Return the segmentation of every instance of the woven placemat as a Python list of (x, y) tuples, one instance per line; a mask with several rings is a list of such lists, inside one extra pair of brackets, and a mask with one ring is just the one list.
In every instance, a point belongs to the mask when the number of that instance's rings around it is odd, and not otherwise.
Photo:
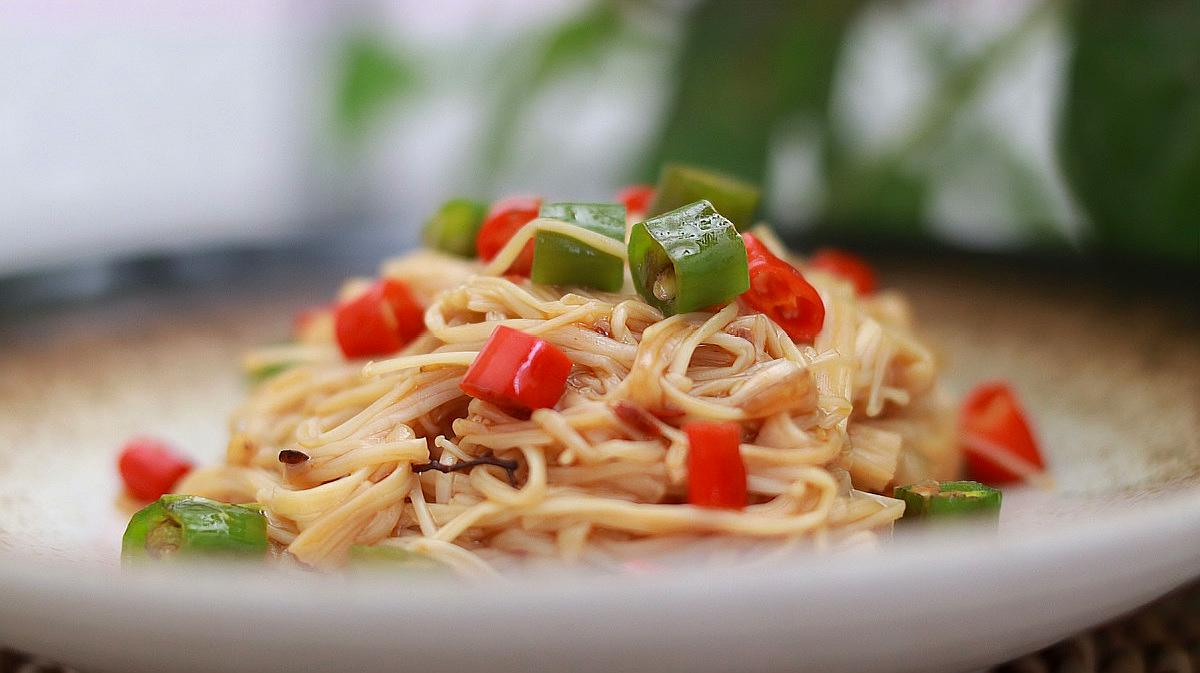
[[(1039, 651), (991, 669), (991, 673), (1200, 673), (1200, 581), (1178, 590), (1128, 615)], [(0, 673), (80, 673), (74, 669), (63, 667), (41, 658), (0, 647)]]

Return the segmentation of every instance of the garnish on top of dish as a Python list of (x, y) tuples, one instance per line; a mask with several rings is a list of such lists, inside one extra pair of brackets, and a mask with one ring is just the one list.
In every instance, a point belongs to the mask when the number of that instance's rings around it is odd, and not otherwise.
[(760, 190), (742, 181), (693, 167), (667, 166), (657, 185), (627, 187), (613, 203), (587, 203), (512, 196), (487, 206), (467, 199), (448, 200), (424, 226), (425, 249), (384, 262), (379, 278), (349, 280), (332, 306), (314, 308), (296, 318), (294, 342), (248, 353), (244, 365), (254, 381), (249, 397), (233, 417), (225, 463), (196, 469), (151, 439), (131, 442), (120, 459), (121, 472), (131, 493), (146, 501), (165, 495), (133, 517), (124, 541), (125, 558), (262, 557), (272, 548), (306, 566), (329, 569), (366, 558), (484, 575), (530, 559), (621, 568), (658, 550), (702, 541), (720, 546), (812, 544), (820, 548), (873, 540), (901, 518), (934, 519), (972, 515), (995, 521), (1000, 493), (980, 483), (958, 482), (964, 453), (971, 475), (992, 485), (1037, 476), (1045, 467), (1015, 394), (1002, 382), (979, 387), (957, 415), (940, 387), (934, 353), (917, 337), (908, 304), (897, 292), (882, 290), (870, 264), (844, 251), (819, 251), (806, 261), (789, 253), (765, 224), (754, 224)]

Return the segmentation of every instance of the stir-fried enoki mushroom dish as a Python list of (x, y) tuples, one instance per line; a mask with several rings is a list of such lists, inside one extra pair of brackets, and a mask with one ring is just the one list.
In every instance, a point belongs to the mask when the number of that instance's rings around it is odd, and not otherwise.
[[(692, 167), (668, 165), (656, 186), (629, 187), (612, 203), (553, 202), (531, 197), (505, 198), (489, 206), (464, 199), (449, 200), (424, 226), (425, 248), (384, 262), (377, 278), (348, 280), (334, 303), (299, 315), (292, 342), (248, 352), (244, 364), (252, 383), (248, 397), (233, 416), (224, 463), (196, 468), (159, 439), (134, 439), (121, 451), (120, 469), (129, 493), (150, 503), (132, 518), (122, 544), (125, 561), (202, 557), (286, 559), (314, 569), (332, 569), (369, 560), (486, 576), (536, 562), (623, 569), (663, 552), (687, 548), (743, 550), (826, 549), (877, 543), (891, 534), (896, 520), (975, 517), (994, 523), (1001, 499), (993, 484), (1040, 476), (1043, 461), (1011, 389), (997, 382), (974, 391), (959, 412), (938, 386), (938, 367), (930, 348), (918, 338), (906, 298), (878, 286), (874, 269), (859, 257), (833, 250), (793, 256), (755, 215), (760, 193), (742, 181)], [(972, 475), (989, 484), (958, 481), (965, 456)]]

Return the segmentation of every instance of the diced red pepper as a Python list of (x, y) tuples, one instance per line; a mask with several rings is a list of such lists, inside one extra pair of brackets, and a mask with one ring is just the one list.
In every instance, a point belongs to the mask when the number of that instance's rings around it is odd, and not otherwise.
[(747, 503), (747, 479), (745, 466), (740, 453), (740, 426), (733, 422), (692, 422), (684, 424), (683, 429), (688, 438), (688, 499), (691, 504), (706, 507), (730, 509), (743, 509)]
[(848, 280), (852, 283), (859, 295), (868, 295), (874, 293), (877, 288), (877, 277), (872, 267), (862, 258), (847, 252), (829, 248), (825, 248), (815, 252), (808, 262), (811, 267), (823, 270)]
[(192, 463), (178, 454), (165, 442), (150, 438), (135, 438), (125, 444), (118, 458), (118, 469), (127, 490), (136, 498), (143, 501), (152, 501), (171, 491), (177, 482), (193, 468)]
[(796, 268), (776, 256), (753, 235), (742, 233), (747, 254), (750, 288), (741, 297), (748, 305), (766, 315), (779, 325), (794, 342), (805, 342), (813, 340), (823, 327), (825, 308), (819, 295)]
[(462, 390), (473, 397), (485, 400), (507, 409), (528, 410), (553, 407), (563, 395), (572, 365), (570, 358), (552, 343), (528, 334), (502, 325), (495, 328), (485, 345), (467, 371), (461, 385)]
[(1035, 437), (1013, 390), (1005, 382), (992, 382), (979, 385), (969, 393), (963, 404), (960, 417), (962, 443), (970, 478), (988, 484), (1000, 484), (1024, 480), (1045, 470), (1045, 465)]
[(391, 354), (397, 351), (424, 331), (423, 308), (414, 297), (405, 283), (394, 279), (381, 279), (357, 296), (338, 305), (335, 312), (335, 331), (338, 344), (346, 358), (358, 358)]
[(627, 186), (618, 192), (617, 199), (626, 206), (627, 216), (640, 220), (648, 210), (655, 194), (655, 186), (640, 184)]
[[(477, 235), (476, 248), (479, 258), (486, 262), (491, 261), (520, 228), (538, 216), (542, 198), (518, 196), (501, 199), (492, 205)], [(508, 269), (508, 273), (528, 277), (532, 268), (534, 252), (534, 241), (530, 240)]]

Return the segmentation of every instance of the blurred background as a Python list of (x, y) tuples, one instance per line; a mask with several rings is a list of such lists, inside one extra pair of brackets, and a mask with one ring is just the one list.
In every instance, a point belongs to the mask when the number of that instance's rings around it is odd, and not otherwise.
[(488, 199), (519, 191), (566, 199), (608, 199), (624, 183), (653, 180), (662, 161), (695, 162), (763, 183), (768, 195), (764, 215), (794, 239), (868, 246), (946, 247), (1058, 258), (1122, 258), (1192, 273), (1200, 266), (1200, 2), (965, 0), (775, 2), (692, 0), (499, 0), (310, 2), (275, 0), (186, 3), (127, 0), (76, 3), (9, 0), (0, 11), (0, 277), (192, 250), (268, 247), (293, 239), (359, 239), (398, 247), (414, 241), (422, 219), (446, 197), (459, 194)]

